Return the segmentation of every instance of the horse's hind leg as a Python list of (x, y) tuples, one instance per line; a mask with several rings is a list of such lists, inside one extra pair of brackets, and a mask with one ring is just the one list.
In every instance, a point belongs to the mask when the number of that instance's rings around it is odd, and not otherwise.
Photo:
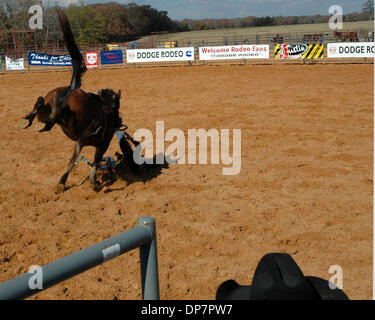
[(37, 114), (38, 110), (39, 107), (43, 105), (44, 105), (44, 98), (40, 97), (39, 97), (32, 111), (19, 122), (19, 124), (20, 128), (25, 129), (31, 126), (31, 125)]
[(75, 146), (73, 154), (68, 166), (67, 170), (60, 179), (59, 183), (57, 187), (57, 191), (60, 192), (64, 191), (65, 189), (65, 185), (68, 178), (70, 172), (78, 163), (79, 156), (82, 149), (82, 145), (81, 145), (80, 141), (78, 141)]
[(106, 152), (109, 146), (109, 142), (108, 144), (103, 145), (96, 148), (95, 156), (93, 166), (91, 169), (90, 174), (90, 183), (94, 185), (95, 185), (99, 182), (96, 180), (96, 176), (97, 168), (98, 164), (102, 161), (104, 153)]

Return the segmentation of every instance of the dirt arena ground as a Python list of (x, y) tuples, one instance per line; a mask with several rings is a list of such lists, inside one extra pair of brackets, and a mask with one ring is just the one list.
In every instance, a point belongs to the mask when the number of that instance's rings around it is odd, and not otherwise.
[[(155, 133), (155, 120), (165, 120), (165, 130), (179, 128), (186, 132), (191, 128), (242, 129), (242, 171), (236, 176), (222, 176), (223, 165), (174, 165), (162, 170), (160, 175), (146, 182), (120, 180), (95, 192), (87, 181), (89, 167), (81, 162), (68, 179), (68, 191), (56, 195), (54, 189), (70, 158), (74, 143), (67, 138), (58, 126), (47, 134), (18, 129), (18, 121), (32, 109), (37, 97), (53, 89), (70, 83), (70, 72), (33, 73), (0, 75), (1, 138), (0, 187), (0, 283), (28, 271), (31, 265), (43, 265), (135, 226), (141, 216), (148, 215), (156, 217), (161, 299), (214, 299), (217, 287), (225, 280), (233, 279), (242, 284), (250, 284), (257, 264), (264, 254), (271, 252), (286, 252), (291, 254), (306, 274), (330, 279), (329, 268), (333, 265), (342, 266), (344, 291), (353, 299), (372, 299), (372, 254), (373, 122), (373, 65), (246, 65), (223, 65), (219, 66), (134, 68), (90, 71), (84, 76), (83, 89), (91, 91), (107, 87), (122, 89), (121, 112), (132, 133), (138, 128), (146, 128)], [(141, 299), (139, 252), (135, 250), (41, 293), (30, 299)], [(113, 155), (119, 148), (115, 137), (106, 155)], [(87, 148), (82, 153), (92, 161), (93, 149)]]

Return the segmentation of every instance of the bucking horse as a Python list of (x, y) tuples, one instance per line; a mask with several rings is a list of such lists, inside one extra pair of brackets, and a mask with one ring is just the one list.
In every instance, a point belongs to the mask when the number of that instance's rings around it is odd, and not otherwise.
[[(77, 165), (82, 148), (86, 146), (92, 146), (96, 148), (94, 160), (90, 173), (90, 183), (96, 185), (97, 183), (96, 176), (97, 168), (109, 146), (115, 132), (123, 127), (122, 120), (119, 114), (121, 91), (116, 92), (110, 89), (104, 89), (99, 91), (95, 94), (86, 92), (81, 89), (81, 78), (87, 69), (82, 55), (75, 41), (68, 19), (63, 11), (57, 10), (60, 24), (64, 37), (66, 43), (66, 47), (72, 59), (72, 63), (73, 73), (70, 86), (60, 87), (51, 91), (44, 97), (39, 97), (32, 111), (20, 121), (20, 127), (25, 129), (31, 126), (35, 118), (39, 121), (34, 126), (35, 130), (41, 132), (50, 131), (57, 123), (62, 130), (71, 140), (76, 141), (72, 157), (69, 163), (66, 171), (61, 177), (57, 186), (57, 191), (60, 192), (65, 190), (66, 181), (71, 170)], [(126, 146), (129, 152), (128, 157), (131, 152), (130, 144)], [(125, 136), (135, 143), (129, 135)]]

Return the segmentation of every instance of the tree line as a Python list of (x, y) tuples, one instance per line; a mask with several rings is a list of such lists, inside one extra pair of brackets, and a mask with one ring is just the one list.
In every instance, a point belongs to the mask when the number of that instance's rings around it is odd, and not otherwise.
[[(315, 15), (311, 16), (291, 16), (261, 17), (249, 16), (244, 18), (226, 19), (207, 19), (197, 20), (187, 19), (177, 22), (182, 31), (211, 30), (216, 29), (243, 28), (265, 26), (273, 26), (290, 25), (307, 24), (328, 23), (331, 17), (328, 15)], [(351, 13), (343, 15), (343, 21), (347, 22), (368, 21), (372, 15), (367, 12), (363, 12), (359, 13)]]
[[(110, 3), (85, 5), (81, 2), (75, 5), (71, 5), (65, 9), (71, 23), (73, 31), (79, 43), (100, 43), (123, 42), (131, 41), (140, 37), (159, 31), (178, 32), (185, 31), (266, 26), (325, 23), (330, 19), (330, 15), (257, 17), (253, 16), (231, 19), (205, 19), (197, 20), (187, 19), (180, 21), (175, 21), (171, 19), (166, 11), (160, 11), (148, 5)], [(42, 5), (41, 0), (0, 0), (0, 30), (12, 30), (29, 29), (28, 22), (30, 17), (29, 10), (30, 6), (37, 4)], [(60, 42), (62, 38), (54, 5), (53, 7), (43, 7), (43, 25), (46, 32), (47, 42), (53, 43)], [(368, 0), (363, 4), (362, 12), (345, 14), (344, 22), (364, 21), (373, 19), (373, 10), (374, 0)]]
[[(236, 28), (243, 28), (263, 26), (295, 25), (298, 24), (307, 24), (328, 23), (331, 17), (330, 15), (320, 15), (305, 16), (278, 16), (268, 17), (270, 16), (262, 17), (250, 16), (242, 18), (226, 19), (205, 19), (197, 20), (187, 19), (177, 22), (180, 30), (184, 31), (203, 30), (217, 29)], [(367, 0), (363, 2), (361, 13), (350, 13), (343, 15), (343, 22), (352, 22), (374, 20), (374, 0)]]
[[(320, 15), (305, 16), (278, 16), (268, 17), (270, 16), (262, 17), (250, 16), (242, 18), (226, 19), (205, 19), (197, 20), (187, 19), (177, 22), (180, 30), (184, 31), (203, 30), (234, 28), (243, 28), (263, 26), (295, 25), (300, 24), (307, 24), (328, 23), (331, 17), (330, 15)], [(362, 9), (360, 13), (350, 13), (343, 15), (343, 22), (350, 22), (374, 20), (374, 0), (366, 0), (363, 4)]]
[[(126, 4), (114, 3), (84, 5), (83, 3), (71, 5), (64, 9), (70, 21), (77, 42), (82, 43), (100, 43), (123, 42), (130, 41), (157, 31), (161, 31), (176, 32), (180, 31), (177, 22), (169, 18), (167, 12), (157, 10), (148, 5)], [(35, 4), (42, 5), (40, 0), (0, 0), (0, 30), (25, 30), (29, 29), (29, 20), (31, 16), (28, 9)], [(48, 42), (54, 43), (62, 40), (62, 36), (60, 30), (55, 6), (51, 7), (43, 7), (43, 29), (46, 30)]]

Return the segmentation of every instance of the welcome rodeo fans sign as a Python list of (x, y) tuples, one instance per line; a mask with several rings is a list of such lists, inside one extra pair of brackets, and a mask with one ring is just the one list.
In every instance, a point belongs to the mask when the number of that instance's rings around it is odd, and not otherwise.
[(130, 63), (155, 62), (185, 61), (194, 61), (194, 47), (182, 47), (180, 48), (166, 48), (144, 49), (139, 49), (127, 50), (127, 62)]
[(215, 60), (238, 59), (269, 59), (269, 45), (236, 45), (232, 46), (228, 46), (206, 47), (199, 47), (199, 60)]

